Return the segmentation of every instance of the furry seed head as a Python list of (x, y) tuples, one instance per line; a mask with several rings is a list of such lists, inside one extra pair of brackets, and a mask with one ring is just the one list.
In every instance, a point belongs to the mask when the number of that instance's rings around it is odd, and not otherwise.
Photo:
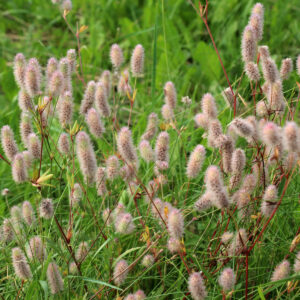
[(203, 113), (199, 113), (195, 115), (194, 120), (196, 124), (197, 127), (200, 127), (204, 129), (204, 130), (208, 130), (209, 126), (209, 119), (207, 115)]
[(193, 151), (190, 155), (189, 160), (187, 166), (186, 173), (188, 178), (196, 178), (199, 173), (201, 169), (203, 162), (205, 158), (205, 152), (206, 154), (205, 148), (201, 145), (197, 145)]
[(25, 112), (22, 112), (21, 116), (20, 129), (21, 138), (23, 143), (26, 148), (28, 144), (28, 138), (29, 134), (33, 132), (32, 126), (31, 123), (31, 119), (29, 114)]
[(154, 152), (148, 140), (142, 140), (139, 145), (139, 149), (141, 157), (147, 162), (150, 162), (154, 160)]
[(234, 144), (233, 140), (230, 136), (226, 135), (221, 135), (218, 139), (218, 143), (220, 144), (221, 154), (221, 158), (223, 169), (224, 172), (227, 173), (231, 172), (231, 166), (232, 156), (234, 149)]
[(118, 92), (123, 96), (127, 96), (132, 94), (132, 89), (129, 82), (129, 78), (130, 76), (128, 70), (124, 70), (121, 75), (119, 79), (118, 86)]
[(300, 150), (300, 132), (299, 128), (295, 122), (287, 122), (284, 128), (283, 129), (283, 144), (286, 150), (290, 152), (296, 151), (296, 152)]
[(46, 79), (48, 83), (50, 79), (51, 78), (53, 73), (58, 69), (58, 62), (53, 56), (51, 59), (50, 57), (47, 63), (46, 72)]
[(236, 280), (234, 272), (231, 268), (225, 268), (222, 272), (219, 278), (219, 283), (223, 290), (224, 291), (226, 292), (232, 290), (235, 284)]
[(248, 25), (244, 30), (242, 40), (242, 58), (245, 63), (252, 61), (254, 61), (254, 60), (256, 53), (256, 35), (253, 29), (253, 27)]
[(107, 89), (108, 89), (102, 82), (98, 82), (96, 86), (95, 97), (95, 106), (99, 113), (104, 117), (109, 117), (110, 113), (110, 107), (108, 103), (108, 94)]
[(201, 100), (201, 104), (202, 112), (207, 115), (209, 119), (213, 119), (217, 118), (217, 109), (214, 97), (209, 93), (205, 93), (207, 94), (204, 94)]
[(49, 219), (52, 218), (53, 214), (54, 214), (54, 210), (53, 206), (52, 199), (46, 198), (42, 200), (39, 208), (40, 216), (45, 219)]
[(69, 273), (73, 275), (74, 275), (78, 273), (78, 269), (76, 263), (73, 261), (74, 262), (70, 262), (69, 267)]
[(221, 237), (221, 240), (223, 244), (227, 244), (231, 241), (233, 237), (233, 233), (228, 231), (226, 231), (226, 233), (225, 231)]
[(258, 116), (263, 117), (268, 115), (268, 107), (266, 103), (263, 100), (259, 101), (256, 105), (256, 111)]
[(121, 259), (116, 263), (113, 274), (113, 279), (116, 285), (119, 286), (123, 284), (127, 277), (129, 271), (128, 264), (125, 260)]
[(161, 112), (163, 119), (167, 122), (169, 122), (173, 120), (174, 118), (174, 112), (172, 108), (167, 104), (166, 104), (162, 106)]
[(279, 77), (279, 73), (276, 65), (273, 59), (269, 57), (269, 58), (264, 59), (260, 62), (262, 62), (262, 67), (263, 73), (265, 80), (271, 83), (274, 83)]
[(296, 62), (296, 64), (297, 74), (300, 75), (300, 55), (298, 55)]
[(85, 115), (90, 108), (91, 108), (95, 101), (96, 84), (95, 81), (89, 81), (87, 86), (85, 92), (84, 96), (81, 102), (80, 111), (81, 114)]
[(96, 172), (96, 181), (97, 195), (99, 196), (103, 196), (105, 195), (107, 191), (106, 186), (106, 179), (105, 168), (99, 166)]
[(106, 161), (106, 176), (108, 180), (112, 180), (116, 178), (119, 174), (119, 159), (114, 155), (113, 155), (109, 157), (108, 158)]
[[(232, 92), (230, 87), (228, 87), (222, 91), (222, 95), (228, 106), (233, 108), (234, 106), (234, 94)], [(238, 107), (238, 102), (236, 97), (236, 107)]]
[(87, 242), (84, 241), (80, 243), (76, 252), (75, 257), (78, 262), (81, 263), (85, 258), (88, 254), (89, 247), (87, 243)]
[(156, 113), (151, 113), (148, 117), (148, 121), (147, 126), (145, 132), (142, 136), (141, 138), (142, 140), (146, 140), (150, 141), (155, 135), (157, 131), (157, 129), (158, 117)]
[(245, 70), (247, 75), (249, 79), (255, 82), (259, 81), (260, 77), (260, 75), (258, 65), (253, 62), (248, 62), (245, 67)]
[(294, 272), (297, 274), (300, 273), (300, 250), (296, 255), (293, 270), (294, 268)]
[(122, 50), (118, 44), (114, 44), (111, 46), (110, 53), (110, 57), (112, 65), (117, 69), (119, 69), (122, 64), (124, 60), (123, 54)]
[(236, 233), (234, 238), (232, 241), (228, 250), (229, 255), (231, 256), (240, 254), (240, 253), (242, 250), (246, 245), (248, 237), (246, 230), (242, 228), (237, 232)]
[(168, 217), (168, 223), (167, 223), (170, 236), (178, 240), (182, 238), (184, 231), (184, 219), (183, 215), (180, 210), (176, 209), (173, 209), (169, 212)]
[(285, 105), (283, 93), (282, 88), (282, 84), (281, 80), (277, 80), (277, 81), (269, 85), (266, 96), (271, 110), (275, 111), (277, 113), (283, 112), (285, 107)]
[(263, 200), (268, 201), (273, 201), (277, 199), (277, 187), (274, 185), (270, 185), (266, 188), (265, 192), (263, 196)]
[(3, 223), (1, 227), (1, 241), (8, 243), (9, 242), (13, 240), (14, 236), (14, 232), (12, 224), (12, 220), (11, 220), (7, 218), (3, 220)]
[(192, 101), (193, 100), (188, 97), (190, 96), (184, 96), (183, 98), (182, 96), (181, 102), (186, 105), (188, 106), (191, 105)]
[(55, 97), (59, 96), (63, 89), (64, 85), (64, 78), (62, 72), (57, 70), (52, 75), (49, 81), (49, 85), (48, 89), (51, 96)]
[(33, 111), (34, 108), (33, 107), (32, 100), (28, 93), (23, 89), (22, 88), (19, 92), (18, 97), (18, 102), (19, 106), (22, 111)]
[(158, 168), (160, 168), (164, 166), (160, 163), (163, 162), (164, 162), (168, 164), (169, 160), (169, 134), (165, 131), (163, 132), (162, 132), (158, 135), (155, 146), (155, 157)]
[(232, 172), (242, 172), (245, 166), (246, 160), (246, 158), (244, 150), (240, 149), (236, 149), (233, 153), (231, 165)]
[(189, 276), (188, 283), (188, 288), (190, 292), (193, 299), (196, 300), (202, 300), (206, 298), (207, 296), (206, 288), (204, 282), (204, 281), (200, 273), (198, 272), (194, 272)]
[(113, 224), (113, 215), (110, 209), (108, 208), (104, 209), (104, 210), (102, 214), (102, 217), (103, 221), (106, 226), (111, 226), (109, 225)]
[(107, 98), (109, 98), (111, 90), (111, 84), (112, 86), (111, 79), (111, 74), (109, 70), (104, 70), (106, 71), (103, 71), (101, 75), (100, 82), (104, 85), (106, 92)]
[(36, 134), (34, 133), (30, 133), (28, 137), (28, 149), (30, 153), (34, 159), (39, 159), (41, 155), (41, 146), (40, 141)]
[(76, 50), (74, 49), (70, 49), (67, 51), (67, 55), (66, 57), (68, 61), (70, 67), (70, 71), (71, 73), (75, 72), (76, 68)]
[(35, 220), (35, 216), (34, 211), (30, 202), (28, 201), (24, 201), (22, 205), (22, 215), (24, 220), (27, 224), (27, 225), (31, 226), (34, 222)]
[(96, 170), (97, 166), (95, 153), (89, 136), (84, 131), (80, 131), (76, 136), (76, 148), (77, 158), (79, 162), (80, 168), (86, 182), (90, 184), (92, 184), (95, 180)]
[(255, 39), (257, 42), (261, 40), (263, 35), (263, 21), (264, 23), (263, 17), (263, 13), (261, 14), (256, 13), (252, 13), (251, 17), (250, 18), (249, 23), (253, 30), (255, 37)]
[(57, 265), (53, 262), (50, 262), (47, 269), (47, 278), (50, 289), (52, 294), (54, 295), (64, 290), (64, 283), (61, 274)]
[(39, 64), (37, 60), (35, 59), (30, 59), (26, 67), (25, 72), (25, 81), (24, 79), (26, 92), (31, 96), (29, 97), (34, 97), (38, 95), (40, 93), (41, 77), (41, 73)]
[(144, 50), (143, 46), (139, 44), (134, 49), (131, 58), (131, 68), (132, 76), (135, 77), (141, 77), (143, 76), (144, 68)]
[(72, 121), (74, 106), (72, 94), (70, 91), (67, 91), (63, 93), (59, 99), (57, 110), (58, 110), (58, 114), (59, 120), (62, 126), (62, 127), (66, 127), (66, 125), (70, 125), (72, 122)]
[(293, 62), (291, 58), (285, 58), (287, 59), (283, 59), (281, 63), (280, 74), (282, 80), (287, 80), (290, 74), (293, 70)]
[(218, 139), (222, 134), (223, 132), (221, 123), (216, 119), (215, 120), (211, 120), (209, 123), (208, 134), (208, 145), (215, 148), (220, 147), (220, 144), (218, 143), (219, 139)]
[(127, 127), (122, 127), (118, 134), (117, 141), (118, 150), (124, 160), (130, 163), (134, 163), (135, 164), (138, 162), (136, 150), (133, 144), (131, 130)]
[(11, 161), (12, 161), (14, 157), (18, 152), (18, 148), (14, 138), (14, 134), (10, 126), (6, 125), (1, 128), (1, 139), (2, 147), (4, 151), (7, 158)]
[(60, 136), (58, 142), (58, 148), (61, 153), (65, 155), (69, 154), (70, 149), (70, 145), (69, 141), (68, 134), (63, 132)]
[(24, 88), (25, 82), (25, 75), (26, 61), (24, 55), (21, 53), (17, 53), (14, 59), (14, 67), (13, 65), (14, 70), (14, 74), (15, 80), (17, 84), (20, 88)]
[(271, 147), (278, 145), (280, 143), (281, 135), (279, 127), (274, 123), (272, 122), (268, 122), (263, 126), (261, 134), (263, 142), (267, 145)]
[(12, 256), (13, 266), (16, 274), (20, 279), (25, 280), (29, 279), (33, 276), (32, 275), (30, 268), (28, 264), (25, 256), (23, 252), (20, 248), (17, 247), (12, 249)]
[(212, 192), (208, 191), (207, 191), (195, 202), (194, 207), (198, 212), (204, 211), (212, 207), (212, 199), (214, 198), (214, 194)]
[(129, 234), (133, 232), (135, 228), (135, 226), (133, 222), (133, 219), (130, 213), (121, 213), (123, 214), (119, 214), (118, 218), (115, 221), (115, 226), (116, 232), (123, 234)]
[(254, 132), (252, 124), (248, 121), (244, 119), (239, 118), (235, 118), (230, 124), (230, 126), (234, 131), (234, 132), (240, 136), (246, 138), (250, 142), (254, 134)]
[(170, 237), (168, 241), (167, 246), (168, 250), (172, 253), (176, 253), (181, 251), (181, 244), (180, 240), (176, 239), (177, 238)]
[(29, 259), (32, 260), (37, 260), (41, 262), (47, 258), (45, 247), (40, 237), (39, 236), (35, 236), (30, 239), (29, 243), (26, 247), (26, 253)]
[(142, 260), (141, 264), (147, 268), (148, 268), (153, 265), (153, 264), (155, 260), (153, 255), (149, 254), (148, 254), (144, 256)]
[(265, 60), (270, 57), (270, 54), (268, 46), (264, 45), (266, 46), (259, 46), (258, 50), (260, 55), (261, 60)]
[(277, 265), (272, 275), (271, 280), (272, 282), (284, 279), (289, 276), (290, 270), (290, 264), (287, 260), (283, 260), (280, 264)]
[(13, 178), (16, 183), (21, 183), (27, 180), (28, 176), (27, 168), (24, 161), (24, 157), (23, 157), (22, 153), (19, 153), (14, 156), (12, 164), (12, 172)]
[(146, 296), (144, 292), (145, 291), (139, 290), (135, 292), (134, 297), (135, 295), (135, 300), (142, 300), (146, 299)]
[(75, 206), (81, 201), (82, 197), (82, 191), (81, 187), (79, 183), (75, 183), (73, 189), (72, 188), (69, 198), (70, 204), (73, 208)]
[(175, 109), (176, 104), (177, 100), (177, 94), (175, 86), (172, 81), (167, 81), (164, 87), (165, 102), (172, 110)]
[(105, 131), (105, 129), (100, 118), (100, 116), (97, 111), (93, 108), (90, 108), (87, 113), (86, 116), (86, 122), (92, 135), (97, 138), (100, 138)]

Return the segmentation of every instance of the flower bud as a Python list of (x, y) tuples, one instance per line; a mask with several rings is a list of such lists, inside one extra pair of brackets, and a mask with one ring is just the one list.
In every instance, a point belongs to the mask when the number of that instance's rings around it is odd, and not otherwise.
[(139, 290), (135, 292), (135, 295), (134, 293), (135, 299), (133, 300), (142, 300), (146, 299), (146, 296), (144, 292), (145, 291)]

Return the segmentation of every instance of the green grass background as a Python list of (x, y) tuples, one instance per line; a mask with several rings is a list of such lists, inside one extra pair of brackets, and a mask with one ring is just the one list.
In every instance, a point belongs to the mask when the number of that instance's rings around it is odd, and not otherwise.
[[(175, 83), (179, 99), (187, 94), (193, 99), (192, 110), (186, 111), (182, 108), (178, 114), (179, 125), (187, 128), (179, 140), (175, 131), (171, 132), (171, 155), (174, 163), (168, 172), (170, 181), (162, 193), (162, 198), (184, 208), (187, 222), (192, 223), (185, 234), (187, 254), (194, 262), (193, 269), (199, 270), (206, 259), (206, 246), (220, 216), (219, 210), (202, 214), (198, 222), (191, 222), (191, 216), (198, 216), (190, 209), (203, 190), (203, 177), (199, 176), (191, 185), (186, 207), (182, 207), (186, 189), (186, 178), (184, 172), (186, 156), (198, 143), (206, 143), (202, 138), (202, 129), (194, 129), (193, 116), (199, 109), (201, 96), (209, 90), (217, 99), (223, 128), (232, 118), (232, 113), (225, 105), (220, 92), (228, 86), (204, 25), (190, 5), (184, 0), (145, 1), (127, 0), (73, 0), (73, 9), (67, 17), (73, 29), (85, 25), (89, 27), (80, 36), (83, 71), (86, 82), (100, 75), (102, 70), (110, 68), (109, 49), (112, 43), (119, 43), (123, 50), (127, 63), (134, 45), (141, 43), (145, 48), (146, 61), (145, 68), (145, 78), (137, 84), (138, 94), (133, 113), (133, 133), (136, 144), (145, 127), (148, 114), (153, 111), (159, 113), (163, 100), (163, 84), (170, 79)], [(57, 6), (53, 5), (50, 0), (18, 0), (8, 1), (0, 0), (0, 127), (8, 123), (18, 133), (20, 111), (17, 102), (18, 89), (13, 79), (12, 62), (16, 53), (23, 52), (26, 57), (37, 57), (44, 67), (50, 56), (63, 57), (68, 49), (76, 47), (76, 40), (67, 27)], [(283, 259), (299, 226), (299, 200), (300, 186), (299, 171), (287, 190), (287, 194), (261, 244), (250, 258), (249, 293), (254, 299), (263, 299), (263, 290), (268, 284), (274, 266)], [(209, 24), (231, 82), (236, 86), (243, 69), (240, 53), (240, 39), (255, 1), (241, 0), (211, 0), (208, 14)], [(274, 59), (280, 64), (281, 59), (288, 57), (295, 59), (300, 52), (299, 0), (282, 1), (262, 1), (265, 7), (265, 28), (262, 44), (267, 44)], [(174, 259), (165, 251), (160, 261), (164, 278), (159, 278), (155, 266), (145, 273), (140, 266), (130, 275), (125, 288), (135, 290), (139, 287), (144, 289), (151, 299), (183, 299), (187, 289), (187, 274), (179, 258)], [(90, 280), (101, 280), (106, 283), (113, 258), (122, 255), (131, 262), (143, 252), (144, 246), (137, 238), (116, 236), (112, 229), (108, 229), (109, 240), (104, 244), (103, 240), (98, 240), (92, 253), (83, 266), (85, 281), (90, 290), (99, 289), (99, 284)], [(32, 186), (15, 186), (12, 181), (9, 167), (2, 162), (0, 166), (0, 189), (7, 187), (13, 192), (9, 199), (10, 206), (26, 200), (37, 203), (40, 196)], [(11, 264), (10, 249), (0, 246), (0, 294), (3, 299), (13, 299), (16, 295), (16, 285), (21, 284), (14, 280)], [(43, 237), (47, 240), (49, 256), (58, 261), (62, 271), (66, 272), (68, 253), (51, 232), (59, 234), (54, 223), (44, 223)], [(96, 197), (94, 189), (88, 192), (94, 208), (100, 214), (102, 208), (120, 200), (126, 204), (128, 211), (133, 210), (134, 204), (126, 192), (124, 183), (115, 183), (112, 187), (112, 196), (103, 202)], [(57, 177), (52, 182), (57, 188), (42, 190), (43, 196), (53, 197), (59, 205), (58, 215), (63, 224), (67, 227), (68, 203), (68, 186)], [(88, 236), (91, 242), (98, 232), (92, 221), (88, 207), (85, 202), (75, 219), (76, 236), (73, 241), (74, 245)], [(49, 294), (45, 281), (45, 270), (39, 266), (32, 282), (21, 296), (25, 299), (46, 299)], [(68, 278), (69, 289), (61, 299), (83, 299), (83, 280)], [(222, 299), (215, 277), (208, 275), (209, 299)], [(294, 73), (284, 85), (286, 98), (295, 97), (295, 81), (300, 78)], [(97, 156), (100, 162), (110, 153), (106, 142), (98, 141)], [(75, 102), (79, 105), (83, 92), (82, 84), (75, 78), (73, 82)], [(145, 184), (152, 178), (152, 167), (142, 164), (139, 172)], [(205, 166), (218, 162), (218, 152), (208, 148)], [(246, 80), (241, 83), (240, 93), (247, 102), (251, 100), (249, 85)], [(243, 299), (244, 278), (242, 275), (236, 287), (237, 292), (232, 299)], [(149, 216), (145, 219), (153, 233), (159, 230), (159, 225)], [(0, 217), (6, 217), (8, 212), (3, 196), (0, 200)], [(284, 284), (277, 284), (272, 292), (275, 299), (284, 289)], [(129, 112), (121, 109), (119, 115), (121, 124), (125, 124)], [(300, 294), (297, 290), (290, 295), (284, 294), (281, 299), (297, 299)], [(48, 163), (43, 170), (51, 168), (52, 172), (58, 174), (58, 168)], [(56, 138), (60, 131), (57, 121), (53, 134)], [(141, 201), (141, 210), (147, 212), (147, 206)], [(112, 142), (112, 135), (108, 134), (105, 140)], [(116, 249), (115, 237), (120, 241)], [(129, 107), (124, 99), (122, 105)], [(229, 266), (235, 267), (234, 260)], [(64, 172), (59, 175), (65, 179)], [(300, 122), (297, 114), (295, 121)], [(34, 231), (27, 233), (30, 237)], [(243, 140), (238, 145), (243, 146)], [(250, 155), (250, 149), (245, 152)]]

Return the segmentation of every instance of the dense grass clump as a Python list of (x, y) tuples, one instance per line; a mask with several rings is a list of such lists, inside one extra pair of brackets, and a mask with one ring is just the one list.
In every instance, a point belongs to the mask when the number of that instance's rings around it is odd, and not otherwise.
[[(83, 45), (87, 25), (75, 26), (73, 16), (86, 6), (77, 7), (69, 0), (51, 2), (61, 11), (64, 31), (70, 31), (76, 44), (49, 58), (38, 52), (39, 59), (25, 53), (16, 53), (11, 61), (9, 83), (17, 88), (14, 95), (4, 91), (19, 107), (10, 104), (9, 108), (17, 118), (6, 118), (1, 130), (1, 186), (2, 190), (0, 240), (0, 295), (2, 299), (175, 299), (296, 299), (300, 297), (299, 281), (300, 235), (299, 220), (300, 160), (299, 95), (300, 56), (294, 51), (291, 58), (283, 58), (279, 70), (277, 63), (278, 53), (264, 44), (264, 6), (260, 3), (246, 7), (248, 22), (240, 31), (235, 61), (239, 65), (226, 69), (228, 55), (223, 56), (214, 38), (216, 28), (209, 21), (211, 5), (196, 5), (190, 0), (188, 6), (197, 22), (201, 20), (214, 48), (204, 43), (192, 59), (178, 60), (178, 69), (183, 62), (191, 65), (186, 75), (190, 84), (169, 70), (166, 28), (163, 13), (164, 50), (167, 68), (158, 75), (157, 46), (159, 42), (157, 23), (155, 19), (153, 50), (141, 41), (126, 44), (126, 37), (114, 39), (105, 50), (106, 63), (92, 73)], [(201, 64), (211, 82), (204, 86), (192, 78), (198, 55), (212, 57), (214, 68), (206, 68), (203, 59)], [(213, 79), (216, 74), (223, 86), (216, 90)], [(294, 60), (298, 67), (293, 70)]]

